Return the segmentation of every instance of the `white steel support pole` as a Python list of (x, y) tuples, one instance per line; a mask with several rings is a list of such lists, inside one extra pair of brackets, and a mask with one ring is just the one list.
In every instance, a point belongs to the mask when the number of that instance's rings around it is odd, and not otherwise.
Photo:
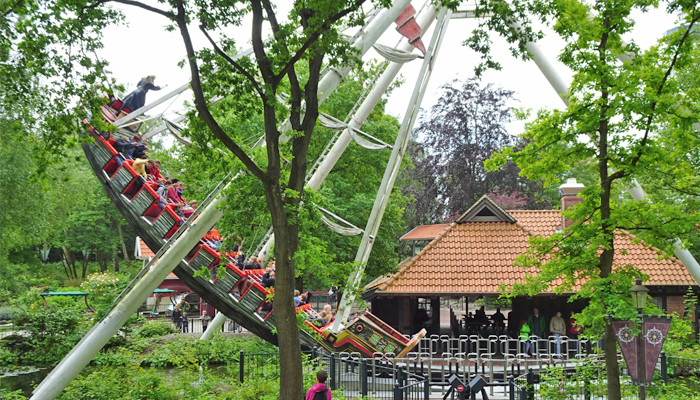
[[(561, 77), (554, 68), (552, 63), (543, 52), (539, 45), (533, 42), (527, 42), (526, 47), (532, 58), (535, 63), (555, 91), (559, 96), (566, 106), (568, 106), (568, 99), (567, 97), (569, 86)], [(521, 30), (520, 24), (515, 23), (511, 26), (516, 29)]]
[(398, 134), (381, 184), (355, 259), (355, 268), (348, 279), (335, 321), (330, 331), (338, 332), (347, 320), (356, 297), (366, 264), (370, 254), (396, 179), (400, 171), (401, 164), (409, 141), (411, 131), (420, 110), (420, 106), (441, 44), (452, 13), (444, 7), (439, 11), (438, 20), (423, 62), (409, 105)]
[[(700, 284), (700, 266), (693, 256), (688, 250), (683, 248), (682, 243), (677, 237), (673, 241), (676, 257), (680, 260), (697, 283)], [(647, 198), (645, 193), (641, 186), (636, 179), (634, 179), (631, 186), (627, 188), (629, 193), (633, 197), (635, 201), (644, 201), (651, 202)]]
[[(391, 25), (401, 13), (411, 2), (411, 0), (399, 0), (393, 3), (391, 8), (383, 10), (367, 27), (364, 33), (352, 46), (358, 50), (362, 57), (373, 46), (378, 39)], [(343, 67), (333, 68), (319, 83), (318, 91), (319, 103), (325, 101), (330, 94), (344, 79), (347, 74), (352, 70), (352, 66), (345, 66)], [(136, 110), (122, 118), (115, 121), (114, 125), (121, 126), (131, 121), (146, 112), (176, 95), (182, 93), (190, 87), (190, 83), (188, 82), (154, 102), (144, 106)], [(247, 56), (253, 53), (253, 49), (250, 48), (235, 55), (234, 60)], [(280, 127), (282, 133), (288, 131), (291, 127), (288, 121)], [(158, 133), (162, 132), (165, 128), (161, 128), (152, 133), (148, 133), (144, 136), (151, 137)]]
[[(546, 57), (540, 48), (534, 43), (528, 41), (527, 46), (528, 51), (532, 54), (532, 58), (555, 90), (560, 96), (564, 104), (568, 106), (568, 100), (566, 97), (569, 87), (560, 77), (553, 68), (551, 63)], [(681, 241), (677, 237), (674, 241), (675, 255), (684, 265), (696, 282), (700, 285), (700, 265), (688, 250), (683, 249)], [(632, 186), (627, 188), (630, 194), (636, 201), (646, 200), (646, 196), (643, 190), (635, 178)], [(633, 59), (635, 55), (626, 53), (624, 54), (618, 54), (617, 57), (621, 62), (626, 62)], [(692, 127), (700, 132), (700, 123), (694, 123)]]
[[(391, 8), (384, 10), (370, 22), (362, 35), (355, 42), (352, 46), (360, 52), (360, 57), (364, 56), (369, 49), (373, 46), (378, 39), (391, 25), (411, 2), (410, 0), (396, 0)], [(352, 70), (353, 66), (345, 66), (333, 67), (329, 71), (321, 80), (318, 87), (318, 98), (319, 104), (323, 103), (344, 79), (347, 74)], [(281, 136), (280, 141), (286, 142), (291, 138), (284, 133), (291, 131), (291, 122), (288, 118), (280, 127)], [(301, 108), (305, 107), (304, 101)]]
[[(393, 2), (392, 7), (381, 12), (377, 16), (367, 27), (364, 33), (353, 45), (360, 53), (362, 57), (375, 44), (378, 39), (391, 25), (411, 2), (410, 0), (398, 0)], [(352, 66), (342, 66), (330, 70), (319, 83), (318, 90), (319, 103), (325, 101), (330, 94), (344, 79), (347, 74), (352, 70)]]
[(227, 319), (226, 315), (221, 312), (218, 312), (209, 324), (206, 331), (201, 335), (200, 340), (208, 341), (213, 337), (214, 333), (218, 332), (226, 320)]
[(530, 52), (533, 60), (550, 84), (557, 93), (567, 107), (569, 102), (567, 97), (569, 86), (556, 71), (553, 66), (540, 47), (540, 46), (532, 42), (528, 42), (526, 45), (527, 50)]
[[(376, 83), (361, 105), (352, 117), (348, 125), (351, 128), (360, 129), (382, 96), (398, 74), (403, 65), (402, 63), (391, 62)], [(316, 171), (309, 180), (306, 185), (309, 189), (318, 190), (325, 179), (331, 171), (352, 140), (349, 130), (345, 129), (339, 137)], [(427, 31), (434, 20), (437, 12), (430, 4), (426, 10), (420, 14), (417, 21), (423, 32)], [(271, 253), (270, 250), (275, 240), (273, 234), (267, 241), (257, 256), (267, 260)], [(411, 51), (415, 49), (411, 44), (406, 42), (398, 48), (405, 51)]]
[(62, 361), (45, 379), (37, 389), (31, 398), (33, 400), (52, 400), (58, 397), (64, 389), (82, 370), (127, 321), (153, 292), (165, 279), (212, 226), (222, 217), (223, 213), (217, 206), (225, 200), (225, 196), (218, 196), (203, 210), (192, 224), (162, 256), (113, 309)]
[[(352, 117), (348, 124), (349, 128), (360, 129), (390, 85), (398, 74), (404, 64), (392, 62), (385, 70), (361, 105)], [(337, 162), (352, 140), (349, 130), (346, 128), (340, 136), (316, 171), (308, 181), (307, 186), (314, 190), (318, 190), (323, 182)], [(427, 31), (434, 20), (437, 12), (430, 4), (427, 9), (420, 15), (417, 21), (423, 32)], [(406, 51), (411, 51), (415, 48), (409, 43), (406, 42), (398, 49)]]

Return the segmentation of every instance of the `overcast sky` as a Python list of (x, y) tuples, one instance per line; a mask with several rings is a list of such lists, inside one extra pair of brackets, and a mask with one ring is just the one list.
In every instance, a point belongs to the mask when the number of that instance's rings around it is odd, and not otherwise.
[[(178, 32), (167, 32), (163, 29), (167, 21), (162, 17), (134, 7), (122, 6), (123, 10), (129, 23), (128, 27), (112, 27), (104, 31), (107, 47), (97, 54), (111, 63), (107, 69), (118, 81), (127, 85), (127, 92), (132, 91), (141, 77), (152, 74), (157, 75), (156, 84), (169, 86), (160, 92), (150, 92), (146, 101), (152, 101), (189, 80), (189, 70), (179, 68), (176, 63), (185, 58), (184, 46)], [(494, 83), (514, 92), (519, 102), (512, 105), (534, 109), (562, 107), (562, 102), (532, 61), (521, 61), (512, 57), (504, 40), (494, 35), (494, 53), (504, 70), (486, 72), (482, 79), (484, 83)], [(474, 67), (478, 62), (478, 55), (460, 44), (477, 24), (474, 20), (459, 19), (450, 21), (446, 36), (422, 105), (427, 110), (439, 97), (439, 87), (455, 78), (467, 79), (473, 76)], [(643, 49), (648, 48), (667, 30), (675, 26), (676, 16), (667, 14), (663, 8), (645, 13), (635, 13), (634, 17), (637, 22), (634, 32), (624, 39), (635, 42)], [(389, 114), (400, 117), (405, 113), (422, 61), (418, 59), (404, 66), (401, 72), (406, 82), (388, 99), (387, 110)], [(570, 81), (571, 72), (555, 60), (564, 44), (551, 30), (542, 27), (547, 36), (539, 43), (565, 81)], [(189, 90), (173, 101), (168, 101), (151, 114), (182, 109), (182, 101), (192, 99)], [(232, 36), (241, 38), (239, 46), (248, 48), (250, 31), (247, 25), (226, 33)], [(398, 36), (392, 26), (379, 41), (393, 47), (396, 43)], [(204, 37), (195, 26), (191, 30), (195, 47), (200, 48), (206, 44)], [(519, 134), (523, 124), (516, 122), (509, 126), (510, 134)], [(432, 30), (424, 33), (424, 41), (428, 46)], [(380, 58), (373, 51), (366, 58)], [(414, 1), (417, 10), (421, 5), (420, 1)], [(346, 116), (336, 116), (342, 119)]]

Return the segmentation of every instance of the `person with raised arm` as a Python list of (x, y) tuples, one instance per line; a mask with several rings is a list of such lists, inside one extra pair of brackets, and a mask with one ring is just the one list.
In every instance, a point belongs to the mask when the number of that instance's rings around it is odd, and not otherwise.
[(147, 92), (150, 90), (158, 91), (162, 88), (154, 85), (155, 75), (150, 75), (141, 79), (137, 85), (137, 88), (123, 99), (122, 104), (117, 113), (120, 114), (124, 108), (128, 108), (132, 112), (144, 106)]

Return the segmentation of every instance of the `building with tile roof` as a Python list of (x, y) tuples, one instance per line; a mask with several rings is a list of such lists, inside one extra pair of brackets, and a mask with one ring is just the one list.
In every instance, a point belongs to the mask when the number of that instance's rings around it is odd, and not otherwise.
[[(453, 223), (448, 225), (434, 225), (414, 229), (401, 239), (433, 239), (414, 256), (405, 260), (396, 274), (379, 277), (365, 287), (364, 299), (371, 300), (373, 313), (403, 333), (414, 332), (418, 327), (413, 318), (420, 308), (439, 308), (439, 298), (498, 296), (500, 284), (510, 285), (522, 282), (526, 274), (534, 271), (514, 265), (515, 259), (529, 248), (528, 240), (531, 236), (552, 235), (568, 222), (562, 218), (559, 210), (503, 210), (485, 195)], [(681, 262), (674, 257), (662, 258), (659, 250), (636, 240), (630, 233), (622, 231), (615, 236), (615, 266), (634, 265), (650, 277), (645, 283), (659, 306), (670, 311), (683, 312), (683, 297), (689, 286), (698, 286)], [(558, 310), (568, 315), (568, 310), (579, 311), (586, 305), (582, 303), (568, 303), (567, 298), (572, 294), (556, 295), (549, 291), (532, 298), (516, 298), (513, 302), (513, 313), (527, 315), (533, 307), (538, 307), (548, 318)], [(431, 238), (426, 233), (436, 233), (439, 226), (443, 229)], [(432, 323), (439, 327), (439, 318), (432, 318)]]
[[(177, 299), (181, 296), (185, 296), (186, 300), (197, 309), (204, 306), (200, 296), (190, 288), (173, 273), (171, 271), (157, 289), (174, 290), (174, 295)], [(145, 304), (145, 309), (149, 310), (153, 308), (158, 308), (161, 312), (167, 308), (171, 308), (172, 301), (169, 297), (170, 295), (154, 294), (148, 298)], [(136, 237), (135, 253), (134, 254), (135, 258), (143, 261), (145, 267), (150, 261), (150, 259), (156, 255), (140, 237)], [(214, 312), (212, 307), (210, 312)]]

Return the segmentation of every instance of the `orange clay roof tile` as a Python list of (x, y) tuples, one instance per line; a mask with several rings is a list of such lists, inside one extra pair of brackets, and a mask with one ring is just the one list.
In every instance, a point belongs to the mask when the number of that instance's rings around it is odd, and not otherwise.
[(137, 239), (139, 240), (140, 252), (141, 258), (151, 258), (155, 255), (153, 251), (149, 248), (141, 238)]
[[(507, 212), (518, 221), (514, 224), (503, 222), (475, 222), (445, 225), (442, 231), (414, 257), (404, 262), (392, 277), (378, 285), (372, 285), (378, 292), (395, 293), (497, 293), (501, 282), (509, 285), (523, 280), (526, 274), (537, 272), (514, 266), (515, 258), (530, 248), (527, 242), (530, 235), (550, 235), (561, 229), (562, 219), (558, 210), (546, 210), (536, 211), (514, 210)], [(634, 265), (650, 277), (645, 285), (695, 285), (694, 281), (681, 262), (672, 257), (663, 258), (657, 249), (642, 242), (634, 243), (637, 238), (624, 230), (615, 234), (615, 266)], [(435, 229), (436, 225), (431, 225), (429, 229)], [(411, 232), (420, 231), (418, 227)], [(554, 284), (561, 284), (560, 279)]]
[(425, 225), (419, 226), (415, 228), (402, 237), (401, 236), (400, 240), (431, 240), (437, 237), (449, 224), (436, 224), (432, 225)]

